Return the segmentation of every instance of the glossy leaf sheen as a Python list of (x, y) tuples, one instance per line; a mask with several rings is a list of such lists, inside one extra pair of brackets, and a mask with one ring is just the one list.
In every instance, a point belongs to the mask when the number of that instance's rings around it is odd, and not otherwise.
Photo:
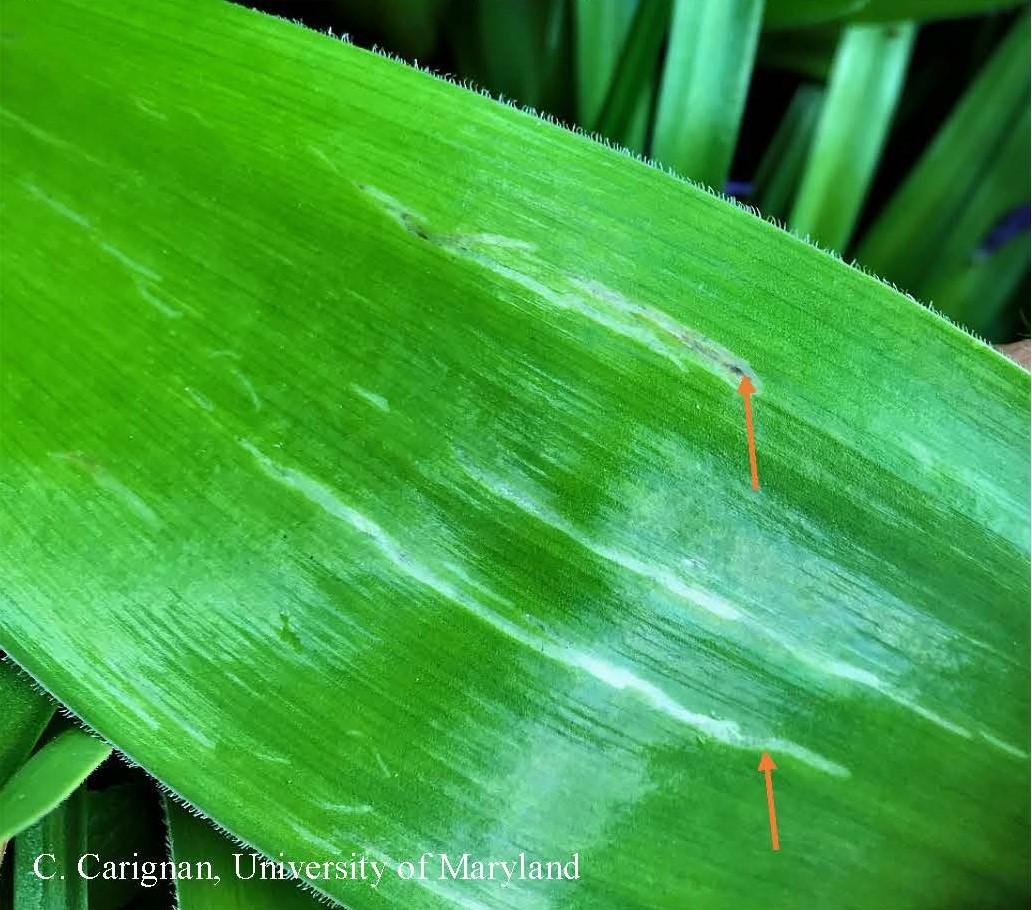
[[(389, 882), (375, 896), (337, 883), (315, 883), (352, 907), (794, 908), (928, 907), (1019, 902), (1027, 887), (1028, 376), (988, 348), (879, 283), (738, 208), (587, 140), (382, 58), (228, 4), (8, 2), (3, 76), (4, 381), (0, 433), (0, 645), (122, 750), (233, 833), (272, 855), (304, 860), (366, 852), (383, 860), (468, 850), (490, 859), (582, 857), (579, 883)], [(738, 379), (751, 376), (762, 489), (750, 490)], [(758, 754), (776, 758), (782, 853), (771, 853)]]

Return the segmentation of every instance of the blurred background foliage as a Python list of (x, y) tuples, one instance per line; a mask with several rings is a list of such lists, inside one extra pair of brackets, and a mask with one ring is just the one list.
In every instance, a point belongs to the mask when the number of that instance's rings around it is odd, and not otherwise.
[(314, 0), (246, 0), (248, 5), (381, 49), (607, 138), (730, 195), (884, 277), (996, 344), (1029, 337), (1029, 6), (1009, 0)]

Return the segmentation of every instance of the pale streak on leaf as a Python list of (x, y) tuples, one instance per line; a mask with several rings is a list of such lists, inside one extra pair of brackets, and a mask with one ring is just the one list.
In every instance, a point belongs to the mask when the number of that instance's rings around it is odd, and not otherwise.
[(22, 186), (35, 198), (43, 203), (59, 215), (86, 229), (91, 229), (91, 222), (87, 218), (45, 192), (32, 182), (22, 181)]
[(355, 383), (351, 383), (350, 387), (353, 392), (375, 408), (385, 413), (390, 412), (390, 405), (386, 398)]
[(209, 398), (194, 388), (188, 386), (183, 389), (197, 406), (206, 412), (213, 412), (216, 408)]
[(131, 271), (153, 283), (159, 283), (162, 279), (160, 275), (134, 259), (112, 244), (107, 242), (100, 242), (99, 248), (126, 268)]
[[(434, 232), (427, 227), (424, 218), (392, 196), (369, 184), (356, 184), (359, 190), (375, 201), (384, 213), (410, 234), (451, 253), (474, 262), (491, 272), (515, 284), (556, 310), (572, 311), (621, 336), (640, 344), (668, 360), (683, 371), (694, 365), (703, 367), (736, 389), (743, 376), (750, 376), (759, 394), (763, 387), (761, 380), (747, 363), (714, 341), (656, 308), (633, 301), (599, 281), (580, 276), (559, 274), (546, 263), (532, 256), (537, 250), (535, 244), (490, 233), (450, 234)], [(515, 254), (504, 261), (500, 258), (508, 253)]]
[(262, 403), (253, 384), (245, 373), (239, 370), (234, 370), (233, 373), (246, 393), (255, 411), (257, 412), (262, 410)]
[(684, 707), (658, 686), (640, 677), (632, 671), (612, 664), (600, 657), (582, 652), (551, 636), (542, 637), (509, 620), (459, 589), (408, 553), (377, 523), (348, 505), (329, 487), (297, 470), (277, 464), (246, 439), (239, 443), (253, 458), (266, 475), (299, 494), (332, 517), (345, 523), (369, 539), (395, 569), (471, 613), (501, 633), (526, 646), (529, 650), (571, 668), (584, 671), (609, 688), (619, 691), (630, 691), (656, 710), (694, 729), (702, 736), (736, 748), (752, 750), (776, 743), (779, 751), (792, 755), (815, 769), (837, 777), (850, 777), (848, 769), (798, 744), (766, 737), (744, 736), (738, 723), (694, 712)]
[[(456, 452), (455, 457), (463, 472), (481, 488), (540, 521), (598, 557), (661, 587), (678, 598), (703, 609), (722, 620), (742, 623), (766, 640), (776, 643), (803, 665), (820, 673), (859, 685), (874, 691), (953, 734), (965, 739), (972, 739), (971, 730), (928, 708), (871, 672), (851, 665), (843, 661), (825, 658), (776, 631), (769, 629), (715, 593), (689, 584), (668, 568), (651, 564), (630, 553), (593, 541), (553, 510), (540, 503), (531, 495), (499, 477), (477, 467), (461, 452)], [(1012, 747), (987, 734), (986, 740), (1007, 751), (1014, 751)], [(617, 673), (608, 680), (615, 685), (624, 681)]]
[(137, 282), (137, 290), (141, 298), (153, 307), (160, 313), (168, 318), (175, 319), (181, 318), (183, 314), (181, 311), (169, 305), (147, 287), (142, 280)]

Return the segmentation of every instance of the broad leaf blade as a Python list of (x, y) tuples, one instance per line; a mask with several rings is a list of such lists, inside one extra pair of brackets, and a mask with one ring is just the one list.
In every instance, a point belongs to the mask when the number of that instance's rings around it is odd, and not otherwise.
[[(564, 908), (797, 906), (912, 907), (1021, 897), (1025, 886), (1028, 595), (1028, 378), (1011, 363), (887, 287), (739, 209), (617, 153), (395, 63), (241, 9), (204, 3), (10, 4), (4, 69), (5, 303), (0, 528), (10, 558), (0, 564), (0, 646), (133, 758), (239, 838), (293, 860), (357, 850), (403, 861), (431, 849), (510, 859), (522, 849), (555, 860), (579, 850), (589, 875), (567, 884), (440, 882), (386, 886), (373, 903), (331, 882), (316, 885), (357, 907), (522, 906), (561, 900)], [(788, 802), (780, 855), (771, 854), (756, 760), (770, 749)], [(737, 380), (753, 378), (762, 490), (750, 490)]]

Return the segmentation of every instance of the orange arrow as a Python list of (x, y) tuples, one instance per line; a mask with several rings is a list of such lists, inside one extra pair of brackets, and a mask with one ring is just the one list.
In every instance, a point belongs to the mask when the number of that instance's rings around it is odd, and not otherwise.
[(764, 751), (757, 770), (764, 773), (769, 814), (772, 850), (779, 851), (779, 844), (771, 772), (777, 769), (768, 752)]
[(743, 396), (744, 404), (752, 487), (754, 491), (759, 489), (759, 484), (756, 455), (750, 396), (756, 391), (748, 376), (743, 376), (739, 386), (737, 392)]

